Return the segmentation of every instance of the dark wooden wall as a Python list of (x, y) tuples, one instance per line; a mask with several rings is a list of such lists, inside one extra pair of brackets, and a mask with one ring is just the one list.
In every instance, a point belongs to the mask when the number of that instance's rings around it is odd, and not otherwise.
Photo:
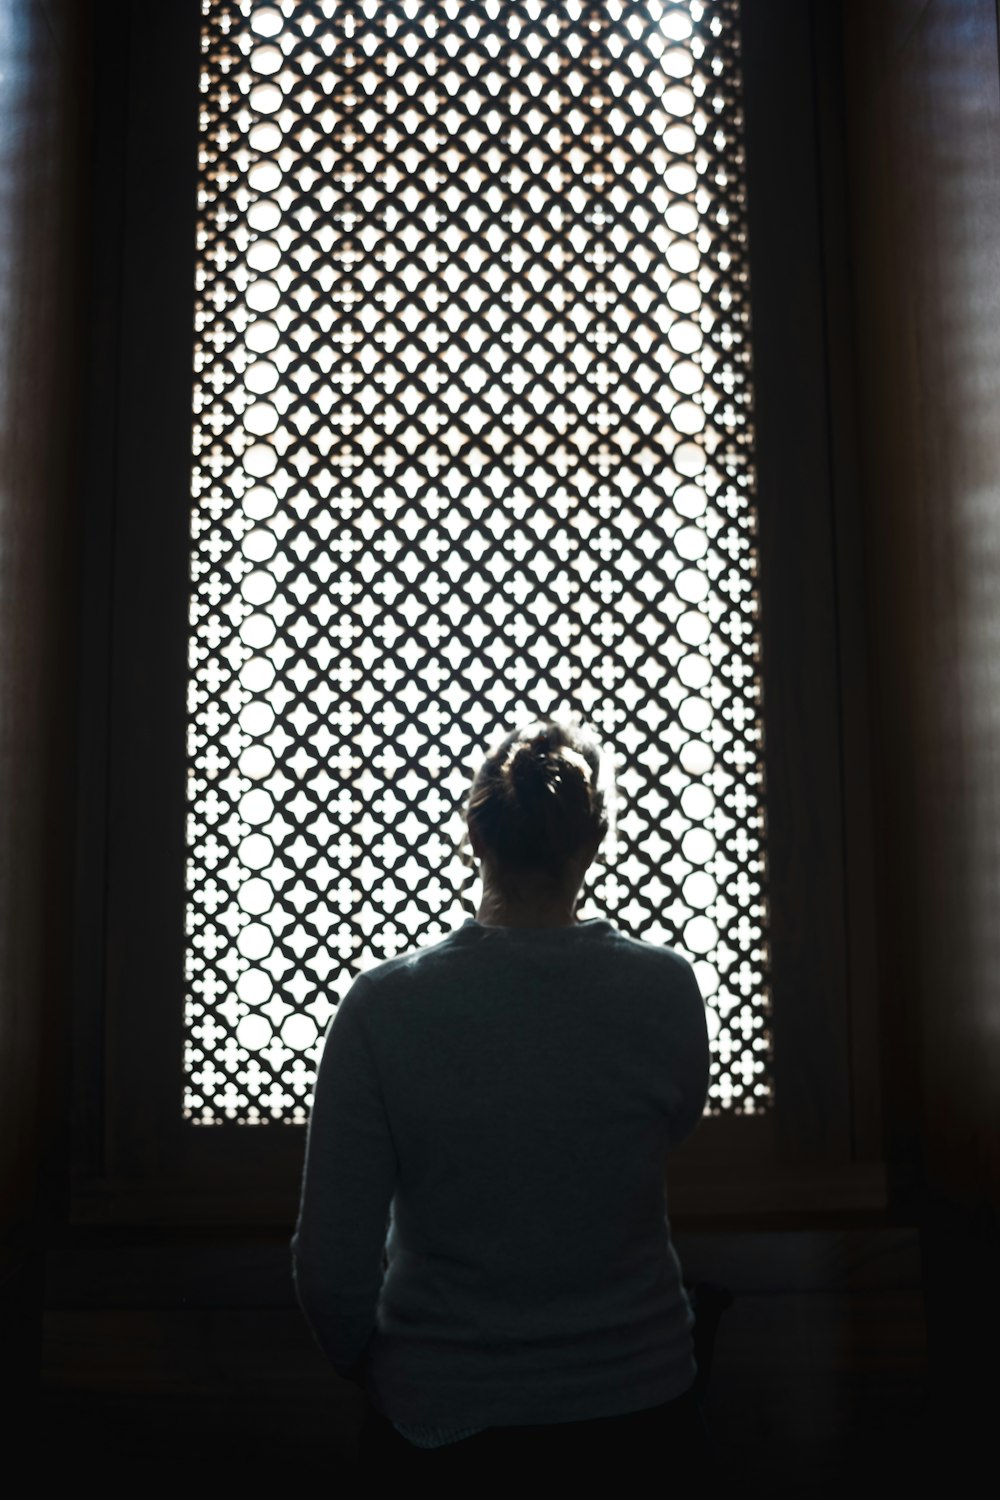
[(0, 1374), (22, 1395), (40, 1358), (43, 1229), (61, 1204), (69, 1066), (72, 854), (75, 813), (75, 661), (78, 536), (77, 486), (84, 264), (85, 153), (90, 81), (83, 49), (87, 15), (86, 0), (0, 0)]
[[(861, 442), (836, 450), (839, 539), (856, 527), (866, 566), (865, 600), (850, 600), (871, 668), (884, 1122), (896, 1223), (783, 1227), (771, 1234), (678, 1234), (687, 1273), (728, 1279), (739, 1299), (720, 1331), (711, 1399), (741, 1493), (833, 1494), (874, 1448), (895, 1474), (923, 1428), (924, 1312), (941, 1398), (969, 1403), (978, 1388), (968, 1377), (997, 1334), (998, 1073), (997, 828), (1000, 637), (997, 373), (1000, 350), (1000, 117), (996, 9), (991, 0), (818, 0), (812, 9), (818, 46), (843, 65), (844, 99), (828, 77), (821, 130), (847, 138), (847, 172), (824, 183), (826, 218), (850, 239), (850, 276), (828, 298), (837, 401), (850, 404)], [(0, 1360), (16, 1391), (29, 1395), (42, 1369), (41, 1413), (50, 1453), (73, 1439), (79, 1462), (175, 1453), (180, 1470), (213, 1449), (223, 1473), (254, 1473), (262, 1438), (286, 1478), (293, 1449), (342, 1459), (355, 1438), (359, 1394), (326, 1371), (291, 1301), (284, 1242), (107, 1228), (76, 1243), (62, 1233), (69, 1068), (75, 712), (76, 589), (82, 522), (76, 511), (80, 320), (89, 274), (84, 260), (89, 66), (85, 0), (0, 0), (0, 433), (0, 1191)]]
[(920, 1204), (929, 1346), (943, 1401), (985, 1412), (995, 1409), (1000, 1253), (1000, 474), (1000, 73), (995, 0), (845, 0), (843, 25), (857, 385), (874, 717), (885, 1117), (891, 1157)]

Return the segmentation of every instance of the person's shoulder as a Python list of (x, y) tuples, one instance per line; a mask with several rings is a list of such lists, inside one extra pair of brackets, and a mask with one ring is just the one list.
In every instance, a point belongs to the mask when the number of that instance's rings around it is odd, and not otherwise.
[(690, 961), (679, 951), (668, 945), (635, 936), (615, 929), (615, 940), (623, 952), (638, 963), (646, 964), (653, 972), (673, 974), (685, 978), (693, 972)]
[(401, 981), (420, 981), (429, 978), (458, 951), (460, 944), (458, 938), (458, 932), (451, 932), (435, 941), (414, 947), (363, 969), (357, 978), (364, 980), (362, 988), (370, 994), (379, 994), (397, 990)]
[[(488, 934), (463, 925), (435, 940), (412, 948), (360, 971), (359, 999), (365, 996), (371, 1005), (405, 994), (413, 996), (459, 976), (466, 982), (469, 969), (486, 962), (492, 966), (503, 962), (505, 948), (497, 951)], [(665, 982), (668, 988), (689, 988), (694, 978), (691, 964), (685, 956), (670, 946), (628, 934), (609, 921), (599, 921), (574, 953), (565, 953), (567, 982), (576, 982), (577, 966), (592, 967), (600, 951), (610, 949), (615, 963), (629, 970), (638, 983), (647, 980), (657, 989)]]

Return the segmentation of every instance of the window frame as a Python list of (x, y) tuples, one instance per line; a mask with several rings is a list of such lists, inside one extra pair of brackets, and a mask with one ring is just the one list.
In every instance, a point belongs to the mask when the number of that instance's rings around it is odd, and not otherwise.
[[(71, 1222), (292, 1226), (297, 1206), (305, 1139), (303, 1126), (191, 1126), (181, 1115), (183, 1007), (186, 717), (198, 87), (200, 0), (176, 0), (171, 6), (96, 7), (93, 256), (86, 426), (84, 604), (80, 633), (80, 738)], [(880, 1214), (886, 1206), (879, 1119), (862, 572), (853, 484), (850, 355), (846, 318), (829, 315), (847, 300), (846, 236), (839, 194), (838, 72), (828, 24), (819, 47), (815, 6), (797, 0), (744, 1), (741, 19), (754, 353), (754, 383), (775, 1104), (767, 1117), (708, 1117), (668, 1165), (673, 1223), (750, 1225), (788, 1213)]]

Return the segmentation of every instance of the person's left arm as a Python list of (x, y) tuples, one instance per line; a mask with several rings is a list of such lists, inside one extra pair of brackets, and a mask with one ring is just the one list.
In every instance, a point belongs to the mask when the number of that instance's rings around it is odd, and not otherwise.
[(358, 976), (334, 1013), (326, 1032), (308, 1127), (299, 1214), (291, 1244), (293, 1277), (298, 1302), (323, 1353), (340, 1376), (363, 1386), (366, 1349), (375, 1324), (375, 1312), (384, 1274), (383, 1254), (391, 1203), (398, 1175), (398, 1161), (383, 1102), (379, 1079), (365, 1024), (364, 1001), (367, 985), (364, 976)]

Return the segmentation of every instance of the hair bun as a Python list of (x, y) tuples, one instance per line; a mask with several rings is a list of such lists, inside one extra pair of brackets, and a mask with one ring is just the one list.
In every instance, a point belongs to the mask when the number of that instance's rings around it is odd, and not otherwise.
[(546, 781), (547, 762), (548, 758), (546, 750), (531, 743), (522, 743), (516, 750), (509, 764), (509, 776), (512, 784), (520, 790), (534, 790)]
[(614, 784), (602, 760), (602, 750), (595, 734), (571, 715), (564, 720), (544, 718), (522, 724), (492, 749), (474, 779), (466, 807), (467, 823), (503, 871), (533, 870), (560, 879), (571, 859), (601, 842), (610, 825), (608, 813), (614, 813)]
[(567, 763), (578, 771), (588, 785), (593, 785), (593, 770), (584, 757), (568, 746), (561, 746), (556, 753), (560, 761)]

